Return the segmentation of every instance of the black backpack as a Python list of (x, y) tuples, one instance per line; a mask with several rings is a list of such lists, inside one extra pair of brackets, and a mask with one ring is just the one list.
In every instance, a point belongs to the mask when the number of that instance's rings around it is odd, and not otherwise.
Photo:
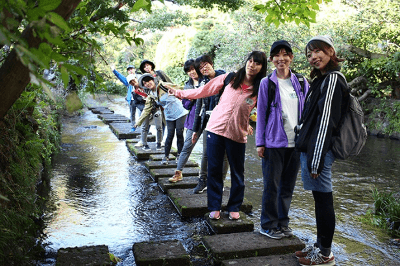
[(235, 75), (236, 73), (234, 72), (230, 72), (226, 77), (224, 81), (223, 87), (222, 88), (219, 92), (218, 102), (219, 104), (219, 101), (223, 92), (224, 92), (225, 87), (230, 83), (232, 79)]
[[(273, 106), (272, 103), (275, 98), (276, 88), (276, 84), (270, 80), (272, 73), (267, 76), (268, 80), (268, 104), (266, 114), (266, 125), (270, 114), (271, 108), (271, 106), (276, 107), (276, 102)], [(300, 84), (302, 93), (304, 94), (304, 87), (305, 81), (304, 83), (304, 78), (301, 74), (295, 73), (296, 76)]]
[[(332, 145), (332, 151), (336, 158), (344, 160), (350, 156), (354, 156), (358, 155), (364, 146), (366, 142), (367, 136), (367, 130), (364, 124), (364, 114), (361, 106), (357, 98), (350, 94), (349, 101), (349, 105), (346, 113), (342, 116), (339, 128), (338, 130), (339, 134), (334, 139)], [(345, 81), (347, 86), (347, 81), (343, 74), (337, 71), (334, 71), (329, 74), (335, 73), (342, 76)], [(323, 88), (326, 78), (325, 78), (321, 86), (321, 90)]]

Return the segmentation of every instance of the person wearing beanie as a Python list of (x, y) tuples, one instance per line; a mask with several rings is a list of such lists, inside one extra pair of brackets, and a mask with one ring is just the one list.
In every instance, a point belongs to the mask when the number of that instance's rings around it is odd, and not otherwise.
[(141, 62), (141, 63), (139, 68), (142, 73), (143, 74), (147, 73), (151, 74), (154, 78), (156, 78), (158, 82), (160, 82), (159, 81), (172, 83), (171, 79), (161, 70), (155, 70), (155, 65), (152, 61), (145, 59)]
[[(144, 145), (142, 150), (150, 150), (150, 148), (147, 144), (147, 140), (148, 126), (152, 116), (157, 128), (157, 142), (156, 149), (161, 151), (162, 129), (162, 122), (165, 114), (165, 118), (167, 125), (167, 136), (164, 149), (165, 155), (161, 163), (164, 164), (169, 164), (169, 156), (175, 133), (176, 131), (177, 139), (178, 156), (183, 148), (184, 140), (184, 124), (188, 111), (182, 106), (182, 102), (178, 99), (172, 96), (168, 95), (167, 90), (175, 85), (171, 83), (164, 83), (158, 80), (150, 74), (146, 73), (139, 78), (139, 86), (146, 89), (145, 90), (148, 96), (146, 99), (146, 105), (142, 114), (136, 123), (135, 127), (142, 125), (142, 133), (141, 137)], [(161, 107), (163, 107), (163, 111), (162, 113)]]
[(296, 148), (300, 153), (301, 175), (304, 189), (311, 190), (314, 199), (317, 231), (316, 242), (302, 250), (295, 253), (300, 265), (335, 265), (335, 259), (331, 250), (335, 227), (335, 215), (333, 201), (331, 172), (335, 157), (331, 149), (333, 140), (338, 133), (340, 122), (348, 107), (350, 95), (346, 80), (340, 72), (340, 63), (343, 59), (338, 59), (331, 36), (315, 36), (308, 42), (305, 49), (306, 57), (312, 68), (310, 75), (312, 80), (300, 122), (298, 126), (298, 135), (296, 141)]
[(293, 73), (290, 67), (293, 60), (292, 46), (285, 40), (279, 40), (272, 44), (269, 58), (275, 67), (274, 71), (261, 81), (260, 88), (258, 95), (257, 113), (266, 115), (257, 115), (256, 142), (258, 155), (262, 160), (262, 167), (264, 187), (262, 198), (261, 227), (260, 233), (274, 239), (280, 239), (293, 236), (292, 230), (289, 226), (289, 210), (300, 164), (299, 153), (295, 151), (295, 134), (294, 129), (300, 119), (309, 85), (307, 81), (301, 75)]
[[(114, 64), (113, 66), (112, 64), (111, 69), (114, 74), (127, 88), (127, 93), (126, 98), (125, 98), (129, 105), (130, 109), (130, 113), (131, 127), (132, 125), (131, 131), (134, 131), (135, 120), (136, 116), (136, 108), (140, 110), (138, 111), (141, 113), (144, 107), (145, 102), (143, 98), (135, 93), (135, 85), (131, 85), (129, 80), (128, 82), (127, 77), (126, 77), (116, 70)], [(130, 80), (138, 87), (135, 72), (135, 67), (132, 65), (128, 65), (127, 69), (128, 75), (135, 78)]]

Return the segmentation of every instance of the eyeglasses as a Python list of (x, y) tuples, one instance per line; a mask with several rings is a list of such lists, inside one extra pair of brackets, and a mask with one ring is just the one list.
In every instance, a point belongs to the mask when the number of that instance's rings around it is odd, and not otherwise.
[(210, 63), (206, 62), (202, 64), (200, 64), (199, 70), (202, 70), (208, 66), (206, 65), (210, 65), (208, 64)]

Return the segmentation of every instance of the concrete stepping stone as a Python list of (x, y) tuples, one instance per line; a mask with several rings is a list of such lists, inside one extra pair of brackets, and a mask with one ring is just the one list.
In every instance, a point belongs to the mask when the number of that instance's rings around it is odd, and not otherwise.
[[(210, 211), (207, 209), (207, 194), (206, 192), (199, 194), (194, 194), (192, 189), (169, 189), (168, 194), (171, 201), (175, 207), (182, 217), (203, 216)], [(243, 203), (241, 206), (241, 211), (249, 214), (252, 210), (252, 205), (245, 197)], [(230, 188), (226, 187), (223, 193), (222, 208), (223, 212), (225, 210), (229, 197)]]
[(220, 217), (222, 217), (218, 220), (214, 220), (209, 218), (209, 213), (206, 213), (205, 218), (208, 224), (213, 231), (217, 234), (222, 234), (242, 232), (253, 232), (254, 230), (254, 223), (249, 219), (248, 219), (246, 214), (242, 212), (238, 212), (240, 213), (240, 218), (237, 220), (231, 220), (230, 221), (228, 212), (225, 211), (220, 213)]
[(131, 127), (132, 129), (131, 123), (117, 123), (113, 122), (115, 123), (110, 123), (109, 126), (112, 131), (117, 137), (119, 139), (133, 139), (140, 135), (140, 130), (136, 129), (136, 131), (132, 132), (131, 131)]
[(111, 260), (109, 254), (109, 248), (105, 245), (99, 245), (97, 246), (86, 246), (70, 248), (60, 248), (57, 253), (57, 260), (56, 265), (60, 266), (81, 265), (88, 265), (92, 266), (99, 265), (115, 265)]
[(167, 193), (169, 189), (193, 189), (197, 185), (199, 178), (198, 176), (185, 176), (182, 181), (181, 181), (174, 183), (169, 182), (168, 179), (171, 177), (159, 178), (158, 181), (158, 185), (163, 192)]
[(166, 241), (153, 242), (155, 241), (147, 242), (135, 243), (133, 246), (133, 253), (135, 258), (135, 262), (137, 266), (161, 266), (168, 265), (181, 266), (185, 266), (190, 265), (190, 258), (183, 246), (181, 242), (177, 240), (170, 240)]
[[(128, 144), (127, 142), (127, 146), (132, 155), (134, 155), (137, 159), (138, 160), (149, 160), (151, 154), (159, 154), (164, 155), (164, 148), (160, 149), (162, 150), (157, 150), (156, 147), (156, 143), (152, 142), (148, 142), (148, 144), (150, 148), (151, 149), (146, 151), (142, 149), (144, 148), (142, 147), (135, 147), (134, 144), (130, 143)], [(177, 150), (175, 148), (171, 148), (171, 153), (176, 155), (177, 154)]]
[[(126, 139), (126, 142), (131, 143), (135, 145), (136, 144), (140, 141), (140, 131), (138, 136), (137, 134), (137, 137), (133, 139)], [(150, 131), (147, 137), (147, 141), (150, 142), (155, 142), (156, 140), (156, 136), (151, 134), (151, 133)]]
[(222, 234), (207, 236), (203, 236), (203, 243), (210, 252), (215, 260), (218, 262), (225, 260), (230, 260), (234, 259), (264, 256), (274, 255), (293, 254), (295, 251), (304, 249), (305, 245), (301, 240), (296, 237), (286, 238), (279, 240), (272, 239), (263, 235), (258, 232), (244, 232), (240, 233)]
[(122, 115), (116, 114), (99, 114), (98, 117), (100, 119), (106, 124), (115, 123), (130, 123), (130, 119), (127, 117)]
[(238, 266), (267, 266), (265, 265), (272, 266), (298, 266), (299, 264), (298, 260), (295, 256), (294, 254), (288, 254), (286, 255), (278, 255), (264, 256), (247, 258), (239, 259), (225, 260), (221, 262), (221, 266), (233, 266), (231, 265)]
[(91, 109), (92, 113), (97, 114), (110, 114), (114, 113), (114, 111), (109, 109), (108, 107), (99, 107)]
[[(172, 177), (175, 173), (175, 168), (162, 168), (158, 169), (150, 169), (149, 171), (151, 175), (155, 182), (158, 182), (158, 179), (161, 178), (168, 177)], [(185, 167), (182, 172), (182, 176), (184, 177), (189, 176), (194, 176), (199, 175), (200, 168), (198, 167)]]
[[(149, 160), (154, 161), (160, 161), (164, 158), (164, 154), (151, 154), (149, 158)], [(170, 154), (169, 157), (169, 158), (171, 161), (176, 160), (176, 158), (174, 154)]]
[[(155, 160), (145, 162), (144, 164), (146, 167), (146, 168), (150, 170), (151, 169), (168, 168), (172, 168), (176, 169), (177, 165), (177, 163), (174, 155), (174, 159), (170, 158), (169, 162), (167, 165), (161, 164), (161, 161), (153, 161)], [(200, 166), (195, 162), (190, 160), (186, 163), (185, 167), (196, 167)]]

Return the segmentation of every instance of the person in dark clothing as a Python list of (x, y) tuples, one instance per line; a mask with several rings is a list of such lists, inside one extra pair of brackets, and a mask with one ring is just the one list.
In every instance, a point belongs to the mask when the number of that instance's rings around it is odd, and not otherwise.
[[(196, 105), (195, 116), (193, 126), (193, 132), (192, 141), (195, 143), (203, 132), (203, 149), (201, 164), (200, 169), (200, 175), (198, 183), (193, 192), (197, 194), (202, 193), (207, 189), (207, 175), (208, 169), (207, 146), (207, 135), (204, 131), (207, 125), (210, 116), (212, 111), (218, 103), (220, 95), (215, 95), (208, 97), (196, 100)], [(202, 87), (215, 77), (222, 75), (226, 73), (224, 70), (214, 70), (214, 66), (211, 57), (207, 55), (203, 55), (196, 59), (195, 63), (195, 67), (199, 69), (200, 73), (204, 76), (200, 79), (200, 83), (199, 87)], [(223, 175), (223, 179), (227, 178), (226, 177), (229, 165), (228, 160), (226, 154), (224, 158)]]
[(332, 142), (338, 130), (342, 116), (346, 113), (349, 101), (349, 90), (345, 79), (340, 74), (331, 72), (340, 70), (339, 63), (344, 60), (338, 58), (332, 40), (330, 36), (316, 36), (308, 42), (305, 52), (309, 63), (313, 68), (310, 75), (313, 79), (308, 93), (306, 97), (306, 102), (300, 123), (297, 127), (299, 131), (296, 141), (296, 149), (301, 152), (300, 157), (302, 177), (304, 189), (311, 190), (314, 197), (317, 232), (316, 243), (302, 250), (295, 253), (299, 260), (300, 265), (335, 265), (335, 260), (331, 248), (335, 227), (335, 215), (333, 201), (331, 170), (335, 157), (331, 150)]
[(158, 80), (155, 81), (159, 82), (161, 81), (163, 82), (167, 82), (172, 83), (171, 79), (161, 70), (155, 70), (155, 65), (153, 62), (146, 59), (142, 61), (139, 68), (142, 73), (143, 74), (148, 73), (150, 74)]

